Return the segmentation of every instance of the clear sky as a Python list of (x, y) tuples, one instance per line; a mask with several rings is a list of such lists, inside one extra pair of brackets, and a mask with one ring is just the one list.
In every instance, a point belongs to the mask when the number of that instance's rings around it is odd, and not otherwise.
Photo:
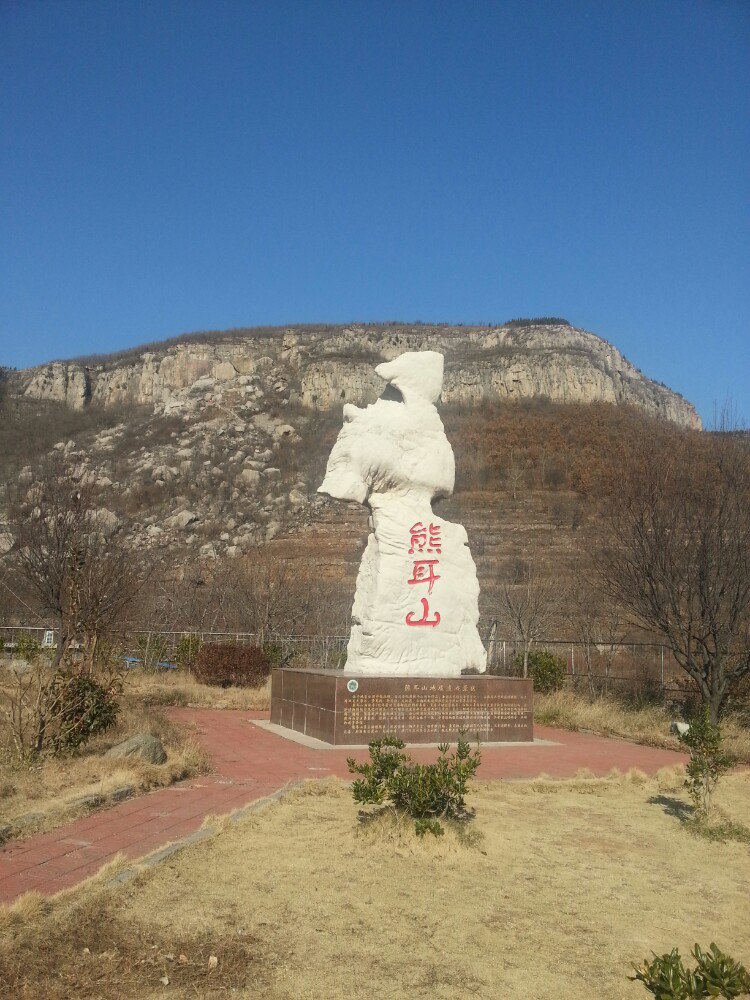
[(574, 0), (539, 2), (308, 0), (297, 2), (0, 0), (0, 363), (21, 367), (82, 353), (105, 352), (193, 330), (298, 322), (404, 319), (496, 323), (518, 315), (560, 315), (607, 338), (648, 374), (687, 395), (710, 422), (713, 404), (730, 396), (745, 419), (750, 419), (750, 3), (715, 0)]

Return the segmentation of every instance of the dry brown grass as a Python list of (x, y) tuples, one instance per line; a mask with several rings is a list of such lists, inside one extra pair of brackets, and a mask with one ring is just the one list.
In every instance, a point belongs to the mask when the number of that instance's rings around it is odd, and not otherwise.
[[(576, 731), (583, 730), (607, 736), (615, 736), (643, 744), (677, 750), (683, 749), (676, 737), (670, 735), (669, 728), (674, 716), (664, 706), (649, 705), (638, 708), (629, 707), (611, 698), (600, 696), (592, 700), (583, 695), (566, 690), (546, 695), (534, 693), (534, 716), (537, 723)], [(750, 730), (737, 719), (729, 717), (722, 724), (726, 749), (737, 761), (750, 764)]]
[[(127, 695), (116, 727), (94, 739), (78, 754), (56, 758), (50, 757), (22, 765), (15, 761), (7, 746), (0, 759), (0, 822), (12, 826), (14, 838), (51, 829), (105, 804), (113, 791), (131, 785), (133, 794), (139, 794), (210, 770), (210, 760), (200, 745), (188, 735), (186, 729), (172, 722), (156, 709), (146, 708)], [(167, 761), (160, 766), (138, 759), (114, 759), (103, 756), (107, 748), (138, 733), (150, 733), (161, 740), (167, 753)], [(80, 801), (93, 797), (101, 802)]]
[[(646, 996), (641, 985), (628, 981), (631, 965), (650, 953), (714, 940), (737, 959), (750, 964), (746, 903), (750, 884), (750, 856), (745, 845), (696, 839), (676, 815), (685, 805), (680, 774), (673, 770), (651, 779), (641, 774), (605, 779), (546, 780), (480, 785), (470, 799), (477, 808), (476, 834), (468, 843), (449, 831), (444, 838), (418, 840), (407, 826), (393, 823), (358, 824), (350, 793), (340, 782), (312, 783), (120, 887), (88, 886), (50, 903), (27, 901), (23, 912), (6, 913), (4, 943), (0, 944), (0, 971), (14, 996), (60, 998), (211, 997), (234, 989), (237, 996), (279, 1000), (413, 998), (502, 1000), (634, 1000)], [(750, 775), (740, 772), (724, 780), (718, 803), (738, 822), (750, 823)], [(219, 959), (216, 969), (207, 968), (211, 954)]]
[(266, 711), (270, 708), (270, 681), (259, 688), (223, 688), (206, 685), (196, 681), (189, 671), (169, 671), (157, 673), (135, 670), (128, 675), (128, 689), (133, 699), (150, 706), (172, 706)]

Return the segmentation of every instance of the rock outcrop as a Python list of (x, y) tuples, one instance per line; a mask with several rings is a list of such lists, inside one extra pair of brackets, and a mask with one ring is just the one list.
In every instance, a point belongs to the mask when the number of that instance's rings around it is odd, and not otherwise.
[[(384, 387), (374, 368), (408, 352), (436, 351), (445, 357), (441, 415), (454, 432), (468, 422), (476, 435), (494, 424), (486, 405), (496, 400), (547, 397), (556, 402), (623, 402), (684, 427), (700, 427), (694, 407), (679, 395), (645, 377), (613, 347), (593, 334), (561, 324), (538, 324), (492, 328), (403, 325), (307, 327), (197, 335), (108, 358), (61, 362), (7, 375), (6, 392), (27, 397), (18, 408), (19, 441), (24, 438), (23, 420), (40, 421), (43, 436), (28, 435), (38, 451), (21, 449), (6, 471), (20, 483), (31, 483), (36, 462), (46, 452), (56, 455), (78, 477), (86, 476), (98, 486), (97, 519), (103, 533), (122, 532), (135, 551), (159, 553), (158, 559), (191, 553), (207, 563), (243, 555), (271, 540), (309, 531), (340, 520), (330, 501), (315, 493), (345, 403), (363, 406), (376, 402)], [(458, 453), (462, 490), (482, 488), (483, 474), (470, 455)], [(489, 459), (494, 483), (508, 475), (508, 456)], [(14, 545), (0, 507), (0, 556)], [(66, 415), (57, 438), (56, 413), (61, 403), (80, 412)], [(544, 472), (535, 465), (524, 470), (544, 485)], [(636, 415), (610, 414), (625, 419), (636, 429), (641, 426)], [(489, 515), (477, 524), (495, 524)], [(48, 405), (31, 405), (33, 400), (50, 401)]]
[(23, 392), (29, 397), (62, 401), (72, 408), (126, 404), (153, 406), (157, 411), (169, 413), (189, 407), (194, 397), (209, 390), (221, 406), (222, 389), (241, 389), (246, 400), (251, 402), (259, 384), (282, 398), (315, 410), (331, 410), (346, 401), (360, 405), (374, 402), (381, 388), (372, 368), (407, 351), (435, 350), (445, 355), (446, 369), (443, 396), (444, 404), (474, 405), (503, 399), (542, 396), (561, 402), (594, 402), (630, 403), (682, 426), (700, 428), (700, 419), (692, 405), (672, 390), (647, 378), (613, 346), (590, 332), (563, 325), (530, 324), (525, 326), (477, 327), (386, 325), (354, 325), (338, 327), (306, 327), (193, 335), (181, 342), (86, 364), (77, 361), (57, 362), (19, 373)]

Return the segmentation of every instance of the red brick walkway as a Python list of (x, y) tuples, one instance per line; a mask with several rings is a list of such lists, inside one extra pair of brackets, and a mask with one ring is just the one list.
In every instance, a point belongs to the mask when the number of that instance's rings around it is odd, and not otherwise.
[[(268, 718), (263, 712), (174, 709), (169, 714), (177, 721), (195, 726), (197, 737), (213, 757), (215, 774), (155, 791), (88, 816), (51, 832), (7, 844), (0, 852), (0, 902), (8, 902), (33, 889), (49, 895), (72, 886), (90, 876), (120, 852), (130, 859), (141, 858), (163, 844), (180, 839), (198, 829), (207, 815), (223, 815), (277, 790), (290, 781), (331, 776), (348, 777), (346, 759), (352, 751), (310, 749), (252, 725), (252, 718)], [(536, 726), (535, 736), (557, 744), (483, 749), (482, 779), (527, 778), (544, 773), (556, 777), (571, 777), (583, 766), (600, 776), (616, 767), (623, 771), (635, 766), (648, 773), (685, 760), (684, 755), (605, 738)], [(435, 748), (415, 751), (413, 757), (424, 761), (435, 758)]]

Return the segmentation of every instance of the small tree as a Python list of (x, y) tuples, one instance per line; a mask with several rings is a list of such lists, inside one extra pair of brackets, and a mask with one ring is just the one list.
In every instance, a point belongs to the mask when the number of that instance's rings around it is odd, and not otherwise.
[(711, 816), (713, 795), (720, 778), (732, 767), (733, 761), (723, 750), (723, 738), (719, 727), (710, 721), (708, 709), (704, 708), (703, 712), (692, 721), (687, 732), (679, 736), (680, 741), (690, 753), (690, 760), (687, 766), (686, 786), (694, 806), (696, 818), (700, 821), (707, 820)]
[(501, 590), (497, 616), (500, 627), (511, 635), (520, 653), (523, 677), (528, 677), (529, 655), (535, 643), (543, 638), (547, 638), (558, 619), (560, 611), (560, 592), (557, 582), (549, 578), (540, 578), (528, 567), (523, 568), (520, 582), (516, 584), (505, 584)]
[[(534, 691), (545, 694), (549, 694), (561, 690), (564, 686), (567, 673), (567, 668), (565, 660), (556, 656), (546, 648), (528, 653), (528, 669), (532, 679)], [(516, 666), (522, 666), (522, 657), (519, 653), (516, 658)]]
[(509, 466), (506, 472), (506, 481), (513, 500), (516, 500), (519, 492), (524, 482), (525, 476), (524, 470), (519, 466), (514, 463)]
[(44, 654), (38, 651), (24, 667), (11, 668), (8, 679), (0, 693), (0, 717), (4, 717), (17, 757), (21, 760), (33, 759), (42, 754), (57, 755), (75, 750), (84, 745), (95, 735), (115, 725), (119, 710), (118, 698), (122, 690), (122, 680), (119, 674), (112, 674), (100, 682), (85, 673), (54, 669)]

